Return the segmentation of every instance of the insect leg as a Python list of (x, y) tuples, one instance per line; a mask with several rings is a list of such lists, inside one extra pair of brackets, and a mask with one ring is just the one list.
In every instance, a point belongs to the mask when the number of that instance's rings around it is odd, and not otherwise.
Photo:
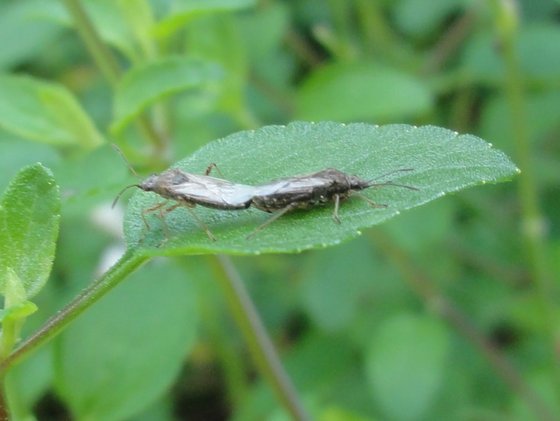
[(386, 208), (389, 206), (386, 204), (379, 204), (374, 202), (370, 199), (364, 195), (360, 193), (354, 191), (353, 193), (352, 191), (352, 195), (355, 195), (366, 201), (369, 205), (375, 208)]
[(207, 225), (201, 220), (193, 209), (192, 207), (186, 206), (187, 210), (189, 211), (200, 227), (204, 230), (211, 241), (216, 241), (216, 237), (212, 234)]
[(252, 238), (258, 232), (282, 216), (286, 213), (295, 209), (298, 207), (298, 203), (293, 203), (278, 211), (272, 216), (259, 226), (252, 231), (246, 238), (247, 240)]
[(181, 206), (185, 207), (191, 214), (196, 221), (199, 226), (205, 231), (208, 236), (212, 241), (216, 241), (216, 239), (210, 231), (207, 226), (197, 215), (192, 208), (194, 206), (189, 206), (183, 203), (176, 203), (169, 207), (165, 209), (163, 208), (168, 202), (162, 202), (152, 207), (147, 209), (142, 212), (142, 218), (147, 228), (150, 229), (150, 227), (145, 218), (145, 214), (152, 212), (159, 211), (159, 216), (164, 226), (164, 230), (166, 234), (166, 237), (170, 238), (170, 232), (169, 227), (166, 222), (164, 218), (165, 214), (169, 213)]
[(224, 176), (218, 167), (216, 163), (210, 163), (206, 170), (204, 174), (207, 176), (211, 174), (212, 169), (216, 169), (218, 173), (219, 173), (222, 178)]
[(166, 237), (168, 240), (171, 236), (171, 233), (168, 225), (166, 221), (165, 220), (165, 214), (172, 212), (172, 211), (181, 206), (181, 204), (180, 203), (176, 203), (171, 206), (165, 209), (160, 209), (159, 215), (163, 225)]
[(340, 203), (340, 196), (337, 194), (334, 195), (335, 206), (334, 204), (334, 209), (332, 217), (335, 223), (340, 224), (341, 222), (338, 214)]
[(159, 210), (161, 216), (161, 209), (168, 203), (165, 201), (157, 204), (149, 208), (143, 210), (141, 214), (142, 219), (145, 225), (148, 230), (150, 229), (150, 226), (147, 221), (145, 216), (149, 213), (154, 212)]

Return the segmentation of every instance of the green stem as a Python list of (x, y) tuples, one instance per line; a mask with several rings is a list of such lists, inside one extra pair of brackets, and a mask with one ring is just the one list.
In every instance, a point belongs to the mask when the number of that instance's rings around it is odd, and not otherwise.
[(364, 48), (371, 58), (377, 55), (389, 58), (395, 62), (400, 64), (405, 58), (407, 63), (409, 60), (405, 55), (403, 44), (391, 28), (382, 10), (382, 7), (379, 2), (368, 0), (355, 0), (355, 13), (358, 17), (362, 36), (366, 43)]
[(329, 10), (329, 12), (334, 29), (335, 37), (337, 41), (336, 45), (340, 56), (344, 58), (351, 57), (354, 55), (350, 52), (356, 47), (352, 44), (352, 27), (351, 10), (352, 4), (346, 0), (327, 0), (326, 5)]
[[(526, 108), (523, 78), (516, 49), (516, 25), (507, 26), (507, 18), (506, 23), (499, 27), (501, 36), (501, 49), (506, 71), (505, 84), (504, 88), (509, 104), (512, 128), (512, 134), (516, 149), (516, 157), (522, 172), (518, 178), (518, 194), (521, 205), (521, 224), (522, 234), (525, 238), (524, 244), (529, 262), (531, 277), (536, 286), (545, 329), (549, 338), (552, 364), (556, 372), (557, 385), (560, 380), (560, 363), (557, 358), (554, 351), (557, 347), (558, 338), (555, 337), (556, 324), (555, 319), (555, 305), (551, 277), (546, 255), (545, 220), (540, 208), (533, 152), (531, 147)], [(504, 14), (512, 13), (508, 6), (500, 4)]]
[[(4, 396), (5, 408), (9, 415), (6, 419), (21, 420), (35, 420), (30, 411), (32, 409), (22, 402), (22, 398), (20, 393), (16, 393), (17, 389), (14, 379), (13, 373), (9, 373), (3, 378), (5, 395)], [(5, 420), (0, 414), (0, 420)]]
[[(246, 367), (247, 363), (239, 358), (236, 352), (235, 346), (229, 338), (229, 325), (222, 323), (221, 316), (221, 296), (217, 283), (206, 282), (207, 276), (195, 276), (194, 278), (201, 281), (197, 281), (199, 302), (199, 308), (201, 319), (205, 321), (205, 327), (208, 333), (208, 339), (215, 350), (220, 368), (223, 373), (227, 399), (228, 403), (231, 407), (238, 407), (246, 398), (248, 391), (248, 380), (246, 374)], [(187, 266), (185, 269), (192, 272), (192, 268)], [(211, 261), (215, 264), (215, 258)]]
[(460, 17), (450, 25), (445, 34), (440, 37), (440, 40), (431, 51), (424, 65), (423, 72), (428, 75), (435, 74), (440, 71), (449, 60), (455, 56), (471, 32), (476, 20), (476, 13), (471, 9)]
[(79, 0), (64, 0), (67, 9), (74, 20), (76, 29), (79, 33), (87, 48), (99, 68), (107, 80), (115, 87), (120, 77), (120, 69), (118, 64), (108, 47), (100, 38), (94, 26), (87, 15)]
[(239, 275), (229, 257), (221, 255), (217, 257), (221, 267), (223, 276), (218, 277), (222, 287), (230, 304), (233, 315), (247, 341), (248, 348), (260, 372), (269, 382), (282, 403), (294, 420), (303, 421), (312, 420), (306, 412), (291, 381), (283, 367), (271, 340), (266, 331), (255, 307)]
[(322, 61), (321, 57), (304, 37), (293, 28), (289, 28), (284, 37), (284, 40), (295, 56), (308, 66), (312, 68), (318, 67)]
[(9, 420), (9, 412), (7, 407), (6, 390), (6, 385), (5, 376), (0, 376), (0, 421)]
[[(121, 76), (121, 70), (117, 61), (111, 52), (109, 48), (103, 41), (79, 0), (64, 0), (67, 10), (75, 22), (75, 26), (96, 64), (113, 88), (115, 89)], [(140, 117), (138, 121), (138, 129), (154, 146), (158, 156), (164, 156), (166, 152), (167, 144), (156, 132), (146, 117)]]
[(67, 305), (53, 316), (40, 328), (33, 334), (18, 346), (7, 358), (0, 363), (0, 376), (4, 376), (6, 372), (9, 368), (22, 360), (34, 350), (53, 338), (59, 333), (72, 321), (88, 308), (96, 302), (148, 259), (148, 257), (137, 255), (129, 251), (110, 269), (101, 277), (84, 290)]
[(9, 355), (13, 348), (13, 347), (17, 340), (22, 324), (22, 319), (14, 320), (8, 319), (3, 321), (2, 325), (2, 329), (0, 341), (0, 360), (4, 359)]

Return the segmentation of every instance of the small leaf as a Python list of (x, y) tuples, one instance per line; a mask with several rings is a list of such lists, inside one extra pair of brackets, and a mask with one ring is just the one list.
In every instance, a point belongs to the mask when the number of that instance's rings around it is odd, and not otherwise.
[(126, 282), (121, 284), (77, 320), (60, 338), (56, 351), (55, 383), (58, 391), (71, 410), (75, 419), (88, 420), (114, 420), (135, 419), (134, 415), (146, 408), (163, 395), (180, 372), (185, 357), (193, 346), (196, 335), (197, 314), (193, 283), (186, 279), (184, 270), (176, 265), (158, 261), (137, 272)]
[(367, 120), (382, 121), (425, 113), (431, 109), (432, 99), (429, 90), (421, 81), (396, 69), (383, 67), (369, 63), (345, 63), (329, 65), (322, 68), (305, 81), (298, 92), (297, 103), (298, 117), (303, 119), (316, 120), (333, 120), (346, 121)]
[[(236, 211), (223, 211), (198, 207), (194, 210), (218, 239), (211, 242), (186, 209), (181, 208), (165, 215), (165, 226), (155, 213), (146, 215), (150, 229), (144, 225), (142, 217), (145, 210), (161, 202), (161, 198), (153, 193), (137, 192), (130, 202), (125, 220), (125, 232), (129, 246), (142, 248), (144, 252), (156, 255), (219, 253), (247, 254), (271, 252), (298, 252), (306, 249), (329, 246), (359, 235), (361, 229), (381, 223), (402, 211), (425, 203), (449, 193), (474, 185), (500, 181), (513, 176), (518, 171), (515, 166), (505, 155), (477, 137), (430, 126), (416, 127), (405, 125), (374, 126), (366, 124), (313, 123), (297, 122), (286, 126), (268, 126), (255, 131), (240, 132), (206, 145), (191, 156), (177, 163), (177, 167), (189, 172), (202, 174), (210, 163), (216, 163), (224, 177), (231, 181), (255, 185), (279, 178), (309, 173), (328, 168), (335, 168), (365, 179), (389, 180), (416, 187), (418, 192), (393, 186), (366, 189), (363, 194), (378, 204), (386, 204), (387, 208), (373, 208), (364, 201), (354, 197), (342, 203), (339, 212), (341, 224), (335, 224), (332, 219), (332, 206), (293, 212), (280, 218), (250, 239), (245, 238), (271, 215), (255, 209)], [(414, 171), (396, 173), (380, 179), (383, 175), (396, 170), (408, 168)]]
[(222, 12), (233, 11), (254, 6), (257, 2), (254, 0), (195, 0), (187, 1), (183, 0), (172, 3), (174, 8), (169, 15), (159, 22), (155, 29), (155, 35), (161, 38), (168, 37), (176, 31), (194, 19), (201, 16)]
[(63, 87), (24, 76), (2, 75), (0, 81), (0, 126), (22, 137), (55, 146), (62, 147), (77, 145), (87, 148), (93, 148), (103, 143), (103, 138), (96, 129), (92, 122), (71, 93)]
[(4, 283), (12, 270), (21, 281), (28, 299), (34, 295), (42, 288), (48, 277), (51, 269), (59, 226), (60, 199), (58, 189), (50, 170), (38, 163), (21, 170), (8, 187), (0, 201), (0, 289), (5, 293), (5, 287)]
[(426, 413), (434, 403), (437, 393), (441, 387), (449, 344), (445, 329), (438, 321), (429, 318), (402, 314), (385, 322), (374, 336), (371, 348), (367, 357), (367, 372), (374, 395), (388, 419), (407, 421), (424, 419)]
[(0, 322), (3, 322), (7, 320), (14, 321), (21, 320), (26, 318), (30, 315), (37, 311), (37, 306), (33, 303), (29, 301), (24, 301), (7, 309), (0, 310)]
[(152, 104), (162, 98), (171, 94), (190, 89), (209, 87), (211, 83), (220, 79), (222, 75), (221, 69), (215, 64), (200, 60), (178, 57), (170, 57), (135, 68), (124, 76), (117, 89), (114, 108), (115, 118), (112, 129), (115, 133), (119, 133), (139, 114)]

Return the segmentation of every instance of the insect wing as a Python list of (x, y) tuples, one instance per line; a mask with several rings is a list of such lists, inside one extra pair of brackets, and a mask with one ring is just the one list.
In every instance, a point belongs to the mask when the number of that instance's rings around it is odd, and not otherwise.
[(203, 204), (213, 207), (227, 209), (236, 209), (246, 207), (254, 192), (254, 187), (246, 185), (233, 183), (226, 180), (201, 175), (189, 174), (189, 181), (174, 186), (174, 192), (188, 200), (196, 203)]
[(288, 195), (309, 192), (326, 185), (332, 181), (325, 178), (309, 176), (310, 177), (295, 177), (277, 180), (267, 184), (256, 187), (256, 195), (260, 196), (281, 195)]

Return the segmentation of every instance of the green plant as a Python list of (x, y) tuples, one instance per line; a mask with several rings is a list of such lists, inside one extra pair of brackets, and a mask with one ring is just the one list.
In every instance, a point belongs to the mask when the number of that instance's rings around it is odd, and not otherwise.
[[(556, 154), (535, 152), (528, 140), (555, 131), (557, 92), (554, 60), (535, 63), (530, 45), (548, 46), (554, 58), (556, 30), (549, 26), (520, 26), (512, 10), (498, 0), (479, 10), (459, 2), (402, 1), (392, 5), (363, 0), (291, 3), (239, 1), (149, 3), (145, 0), (37, 2), (28, 0), (1, 5), (0, 26), (8, 35), (17, 29), (30, 44), (12, 45), (0, 56), (0, 65), (13, 72), (0, 75), (0, 161), (7, 189), (0, 204), (0, 283), (5, 298), (0, 339), (3, 407), (15, 419), (32, 419), (33, 405), (55, 404), (77, 419), (151, 419), (196, 418), (201, 394), (210, 393), (213, 409), (236, 419), (285, 419), (355, 420), (382, 417), (399, 420), (487, 416), (552, 420), (556, 409), (557, 357), (551, 352), (555, 339), (554, 243), (545, 237), (539, 192), (557, 182)], [(103, 208), (123, 186), (136, 182), (109, 143), (117, 143), (134, 168), (143, 173), (164, 171), (175, 156), (188, 156), (172, 166), (197, 174), (215, 162), (226, 180), (252, 184), (333, 167), (369, 180), (406, 167), (413, 171), (391, 175), (417, 191), (390, 186), (368, 189), (363, 194), (386, 208), (373, 208), (355, 196), (340, 204), (341, 225), (332, 222), (332, 206), (288, 213), (249, 240), (245, 237), (270, 216), (258, 210), (230, 211), (195, 208), (217, 238), (213, 243), (185, 209), (179, 208), (161, 218), (143, 213), (162, 198), (137, 190), (127, 205), (124, 220), (125, 249), (110, 269), (104, 262), (118, 242), (117, 211)], [(517, 160), (521, 169), (518, 198), (508, 188), (490, 187), (462, 192), (451, 200), (429, 201), (467, 187), (510, 179), (519, 171), (507, 156), (478, 137), (428, 125), (386, 124), (401, 120), (454, 127), (462, 132), (479, 132)], [(437, 44), (433, 37), (452, 14), (460, 16)], [(491, 27), (502, 46), (502, 58), (488, 49)], [(81, 42), (101, 73), (92, 73)], [(523, 224), (522, 238), (511, 230), (518, 218)], [(480, 102), (482, 109), (478, 125), (471, 125)], [(273, 344), (284, 344), (282, 363)], [(523, 85), (528, 82), (538, 87), (529, 96)], [(253, 365), (263, 381), (250, 381)], [(285, 126), (265, 124), (294, 119), (298, 120)], [(425, 56), (418, 51), (433, 43), (434, 48)], [(508, 106), (514, 117), (510, 126), (505, 115)], [(508, 353), (515, 357), (521, 370), (509, 362)], [(392, 220), (394, 215), (425, 204)], [(207, 375), (216, 366), (221, 375)], [(230, 329), (230, 314), (238, 329)], [(385, 124), (350, 123), (361, 120)]]

